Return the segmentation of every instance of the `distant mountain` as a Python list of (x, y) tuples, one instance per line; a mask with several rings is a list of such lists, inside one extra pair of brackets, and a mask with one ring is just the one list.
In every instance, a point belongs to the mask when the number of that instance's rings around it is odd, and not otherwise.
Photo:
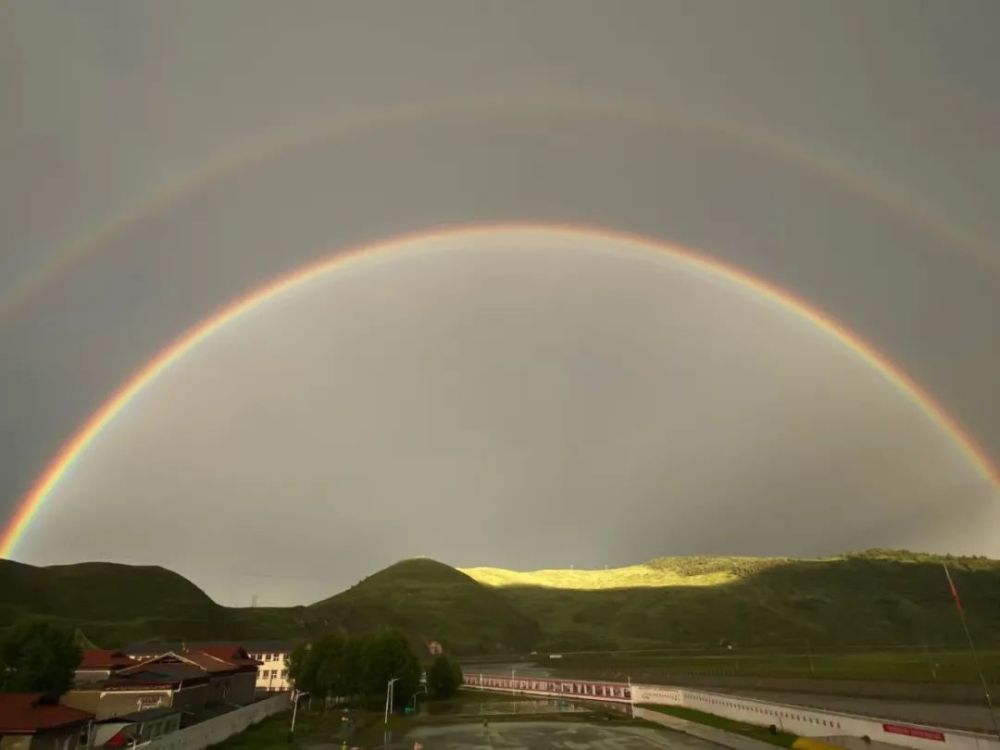
[(302, 638), (328, 631), (363, 632), (394, 626), (418, 643), (434, 639), (459, 654), (654, 648), (669, 646), (714, 648), (724, 641), (749, 646), (871, 647), (921, 644), (962, 646), (962, 634), (941, 566), (948, 559), (975, 636), (982, 646), (1000, 646), (1000, 562), (983, 558), (953, 558), (876, 549), (865, 553), (812, 560), (735, 557), (668, 557), (613, 570), (549, 570), (526, 572), (474, 567), (463, 572), (429, 559), (404, 560), (368, 577), (346, 591), (309, 606), (231, 609), (219, 606), (191, 582), (163, 568), (94, 563), (39, 568), (0, 559), (0, 628), (26, 616), (47, 617), (70, 623), (102, 647), (143, 640)]

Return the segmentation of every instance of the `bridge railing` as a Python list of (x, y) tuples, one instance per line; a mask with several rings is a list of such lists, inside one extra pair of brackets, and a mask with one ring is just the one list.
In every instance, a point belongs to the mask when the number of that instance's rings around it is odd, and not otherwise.
[(536, 676), (514, 676), (484, 673), (465, 673), (464, 678), (464, 685), (468, 688), (569, 698), (611, 702), (631, 702), (631, 687), (629, 683), (606, 681), (594, 681)]

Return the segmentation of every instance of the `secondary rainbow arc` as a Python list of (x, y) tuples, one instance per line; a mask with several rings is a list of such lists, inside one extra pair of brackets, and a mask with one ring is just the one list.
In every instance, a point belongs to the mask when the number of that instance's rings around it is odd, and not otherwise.
[(1000, 492), (1000, 475), (986, 453), (950, 414), (925, 390), (901, 369), (862, 338), (825, 313), (793, 294), (739, 268), (691, 249), (612, 229), (575, 225), (510, 223), (460, 226), (420, 231), (391, 238), (384, 241), (339, 252), (281, 276), (237, 298), (182, 334), (135, 373), (92, 414), (60, 449), (22, 500), (0, 535), (0, 557), (10, 557), (34, 516), (89, 445), (114, 418), (125, 409), (134, 397), (172, 365), (223, 327), (247, 312), (309, 280), (338, 268), (346, 267), (364, 258), (384, 257), (407, 249), (418, 242), (462, 235), (472, 238), (505, 231), (534, 231), (603, 238), (624, 243), (652, 252), (663, 253), (692, 267), (751, 291), (815, 325), (862, 358), (924, 412), (954, 443), (996, 491)]

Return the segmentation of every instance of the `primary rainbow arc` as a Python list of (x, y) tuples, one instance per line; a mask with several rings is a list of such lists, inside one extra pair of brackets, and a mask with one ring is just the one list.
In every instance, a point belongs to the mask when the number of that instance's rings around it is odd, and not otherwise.
[(534, 231), (603, 238), (628, 244), (652, 252), (663, 253), (692, 267), (751, 291), (817, 326), (863, 359), (916, 405), (948, 435), (995, 490), (1000, 491), (1000, 476), (985, 452), (951, 415), (899, 367), (865, 341), (828, 315), (791, 293), (734, 266), (687, 248), (657, 241), (622, 231), (575, 225), (510, 223), (461, 226), (412, 233), (338, 253), (279, 277), (236, 299), (174, 340), (128, 380), (89, 418), (60, 449), (23, 499), (0, 535), (0, 557), (10, 557), (34, 516), (58, 484), (101, 431), (127, 406), (136, 395), (174, 363), (221, 328), (245, 313), (309, 280), (337, 268), (345, 267), (364, 258), (383, 257), (405, 250), (416, 242), (467, 234), (470, 238), (506, 231)]

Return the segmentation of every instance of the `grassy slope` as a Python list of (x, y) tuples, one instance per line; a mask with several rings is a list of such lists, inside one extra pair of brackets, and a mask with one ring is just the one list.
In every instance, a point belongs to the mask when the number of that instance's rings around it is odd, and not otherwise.
[(540, 633), (534, 621), (520, 612), (499, 593), (451, 567), (429, 559), (415, 559), (400, 562), (370, 576), (345, 592), (310, 606), (309, 611), (346, 624), (352, 630), (386, 625), (396, 627), (422, 640), (439, 640), (448, 648), (459, 651), (525, 650), (540, 638)]
[(670, 557), (655, 559), (641, 564), (612, 569), (594, 570), (570, 569), (547, 569), (532, 571), (514, 571), (500, 568), (480, 567), (460, 569), (478, 581), (493, 587), (517, 586), (580, 590), (595, 590), (689, 586), (715, 586), (734, 582), (747, 575), (789, 562), (786, 558), (723, 557)]
[(710, 726), (778, 746), (790, 748), (798, 738), (796, 735), (785, 732), (770, 733), (766, 727), (745, 723), (684, 707), (676, 706), (647, 705), (642, 707), (655, 711), (693, 722)]
[[(0, 559), (0, 627), (28, 614), (55, 617), (79, 626), (96, 644), (111, 646), (142, 639), (278, 638), (307, 636), (333, 629), (356, 632), (394, 625), (416, 640), (436, 639), (458, 653), (686, 648), (700, 656), (684, 662), (676, 651), (663, 655), (615, 655), (616, 664), (636, 659), (677, 671), (725, 674), (759, 672), (802, 674), (807, 641), (816, 655), (816, 667), (825, 675), (851, 676), (873, 661), (868, 657), (827, 659), (821, 652), (882, 651), (899, 644), (962, 645), (962, 636), (938, 558), (906, 553), (877, 552), (822, 560), (734, 558), (663, 558), (617, 571), (547, 571), (523, 574), (473, 568), (473, 575), (502, 586), (481, 585), (468, 575), (431, 560), (406, 560), (371, 576), (345, 592), (307, 607), (244, 609), (221, 608), (188, 580), (161, 568), (91, 563), (40, 569)], [(976, 639), (984, 649), (1000, 646), (1000, 562), (975, 557), (950, 560)], [(911, 654), (900, 676), (925, 674), (927, 658)], [(737, 659), (727, 659), (717, 646), (724, 638), (737, 644)]]
[(123, 643), (131, 640), (161, 638), (165, 639), (210, 637), (220, 631), (228, 632), (231, 626), (226, 610), (215, 603), (201, 590), (182, 576), (157, 566), (132, 566), (108, 563), (86, 563), (40, 568), (0, 559), (0, 627), (26, 616), (47, 617), (80, 627), (89, 638), (100, 643)]
[[(813, 648), (882, 647), (900, 644), (962, 644), (962, 634), (938, 558), (904, 553), (875, 552), (822, 560), (802, 560), (727, 558), (665, 558), (648, 563), (647, 578), (674, 582), (660, 587), (609, 588), (618, 571), (597, 571), (590, 589), (582, 589), (580, 571), (548, 571), (526, 575), (535, 585), (514, 584), (497, 588), (519, 610), (533, 613), (547, 637), (541, 648), (568, 650), (645, 648), (669, 645), (712, 646), (725, 639), (744, 647), (767, 646), (805, 650), (807, 640)], [(983, 645), (996, 645), (1000, 635), (1000, 562), (976, 558), (961, 558), (949, 563), (969, 613), (972, 630)], [(502, 581), (503, 575), (490, 570), (482, 580)], [(724, 582), (711, 586), (703, 585), (706, 577), (716, 575)], [(620, 576), (623, 581), (634, 580), (637, 574), (631, 567)], [(562, 576), (577, 588), (561, 588)]]

